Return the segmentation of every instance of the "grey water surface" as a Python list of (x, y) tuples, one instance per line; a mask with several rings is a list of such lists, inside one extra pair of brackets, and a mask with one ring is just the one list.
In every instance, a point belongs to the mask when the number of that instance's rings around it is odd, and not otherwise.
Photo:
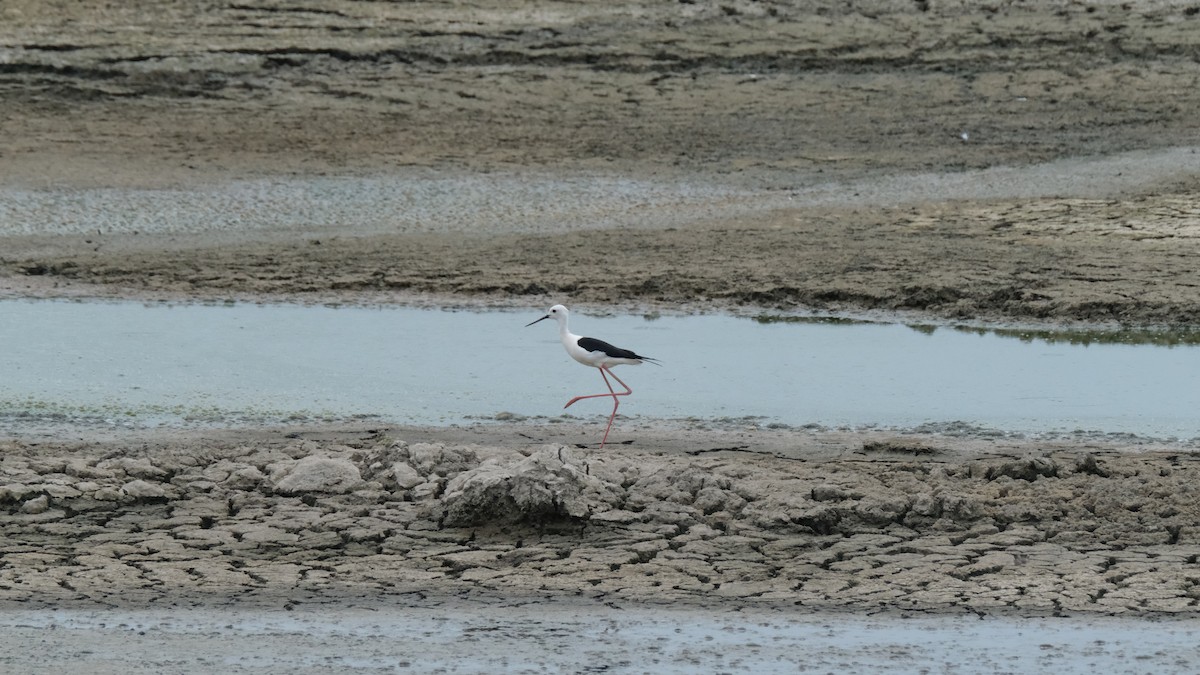
[(102, 673), (221, 672), (225, 673), (494, 672), (549, 673), (579, 672), (653, 673), (1053, 673), (1089, 675), (1093, 673), (1194, 673), (1200, 654), (1200, 622), (1185, 618), (1154, 621), (1106, 617), (1040, 618), (954, 616), (862, 616), (747, 608), (737, 611), (628, 605), (617, 608), (583, 601), (499, 606), (476, 605), (441, 608), (324, 606), (298, 609), (174, 608), (167, 610), (15, 610), (0, 614), (0, 670), (25, 673), (95, 672)]
[[(5, 300), (0, 302), (0, 420), (10, 428), (43, 419), (98, 420), (105, 424), (135, 426), (278, 421), (363, 416), (393, 423), (447, 425), (507, 412), (517, 416), (555, 417), (572, 396), (606, 391), (598, 372), (569, 360), (550, 321), (524, 327), (545, 310), (472, 312), (406, 308)], [(1195, 335), (1159, 333), (1040, 333), (829, 321), (754, 320), (724, 316), (597, 317), (574, 312), (571, 329), (661, 359), (663, 366), (618, 367), (614, 370), (635, 392), (622, 401), (621, 414), (655, 419), (752, 417), (761, 424), (918, 429), (960, 424), (1017, 433), (1095, 432), (1181, 439), (1200, 438), (1200, 341)], [(612, 407), (602, 398), (575, 404), (569, 412), (581, 417), (606, 416)]]

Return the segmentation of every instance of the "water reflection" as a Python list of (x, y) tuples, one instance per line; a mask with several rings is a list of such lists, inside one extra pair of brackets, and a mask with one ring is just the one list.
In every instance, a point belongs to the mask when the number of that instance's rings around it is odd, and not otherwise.
[[(1174, 328), (1148, 329), (1059, 329), (1002, 328), (959, 325), (913, 324), (902, 324), (921, 334), (932, 335), (940, 330), (1017, 339), (1024, 342), (1037, 342), (1086, 346), (1096, 344), (1143, 345), (1167, 347), (1186, 346), (1200, 346), (1200, 329)], [(753, 317), (754, 322), (762, 324), (848, 325), (886, 325), (876, 321), (842, 317), (763, 315)]]
[(953, 329), (961, 332), (977, 334), (989, 334), (1007, 338), (1015, 338), (1025, 342), (1041, 342), (1049, 344), (1066, 344), (1083, 346), (1109, 344), (1129, 345), (1133, 346), (1148, 345), (1163, 347), (1192, 346), (1200, 345), (1200, 331), (1173, 329), (1152, 330), (1124, 329), (1109, 331), (1090, 330), (1086, 331), (1033, 330), (1027, 329), (1005, 329), (1001, 328), (987, 329), (954, 325)]

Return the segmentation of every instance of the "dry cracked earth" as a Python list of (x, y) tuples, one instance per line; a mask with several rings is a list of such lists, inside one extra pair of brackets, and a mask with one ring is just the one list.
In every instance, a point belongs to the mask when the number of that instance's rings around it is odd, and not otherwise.
[(1017, 612), (1023, 615), (1193, 613), (1200, 599), (1198, 460), (1193, 454), (1011, 447), (966, 456), (939, 448), (937, 439), (835, 440), (816, 434), (789, 440), (786, 454), (740, 446), (708, 451), (582, 450), (556, 443), (509, 446), (402, 440), (430, 432), (390, 429), (367, 431), (269, 433), (251, 443), (234, 435), (181, 442), (149, 438), (138, 446), (7, 442), (3, 445), (0, 598), (7, 606), (185, 606), (212, 603), (274, 606), (396, 596), (584, 597), (610, 602), (709, 604), (727, 602), (863, 610)]

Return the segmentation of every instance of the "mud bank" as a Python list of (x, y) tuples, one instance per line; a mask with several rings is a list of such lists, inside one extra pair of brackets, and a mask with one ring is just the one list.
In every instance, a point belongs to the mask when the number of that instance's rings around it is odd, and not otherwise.
[[(1183, 325), (1200, 322), (1195, 147), (1200, 146), (1200, 74), (1195, 9), (1176, 3), (844, 3), (621, 3), (603, 8), (495, 3), (471, 13), (440, 3), (390, 5), (332, 1), (301, 7), (271, 2), (228, 5), (135, 3), (120, 9), (17, 3), (2, 10), (0, 179), (12, 189), (34, 191), (0, 222), (0, 289), (14, 295), (159, 295), (211, 299), (264, 296), (327, 301), (535, 303), (562, 301), (726, 311), (739, 308), (900, 311), (957, 319)], [(477, 187), (437, 191), (444, 208), (416, 208), (351, 189), (327, 204), (305, 187), (255, 203), (255, 189), (194, 213), (174, 208), (236, 181), (339, 178), (402, 182), (414, 173)], [(579, 185), (700, 185), (707, 198), (682, 205), (653, 186), (638, 194), (604, 190), (495, 194), (495, 204), (478, 198), (488, 175), (509, 186), (564, 176)], [(531, 231), (553, 221), (575, 223), (584, 231)], [(133, 190), (105, 202), (88, 190)], [(277, 210), (297, 217), (272, 230)]]
[(710, 606), (738, 603), (794, 607), (1032, 615), (1193, 614), (1200, 599), (1195, 453), (1152, 449), (1135, 454), (1102, 444), (1017, 442), (939, 437), (892, 438), (790, 431), (641, 432), (633, 445), (594, 451), (563, 444), (578, 431), (548, 426), (482, 425), (458, 429), (306, 429), (163, 434), (113, 441), (4, 442), (2, 450), (0, 603), (7, 607), (214, 605), (284, 606), (397, 596), (562, 597)]
[[(1200, 206), (1191, 192), (1169, 191), (1120, 200), (1046, 197), (1013, 200), (929, 202), (898, 206), (766, 208), (699, 201), (689, 217), (674, 201), (650, 202), (636, 215), (618, 203), (557, 210), (573, 221), (621, 219), (627, 225), (536, 234), (510, 231), (526, 226), (515, 221), (483, 221), (489, 213), (510, 207), (498, 193), (485, 211), (471, 216), (479, 229), (464, 234), (461, 219), (427, 221), (424, 232), (393, 234), (330, 227), (241, 230), (225, 222), (227, 210), (212, 211), (188, 223), (201, 234), (104, 234), (109, 217), (92, 215), (97, 234), (11, 237), (0, 265), (6, 296), (102, 296), (212, 300), (269, 298), (305, 302), (528, 305), (566, 301), (596, 306), (677, 311), (770, 311), (881, 312), (942, 319), (1054, 323), (1077, 322), (1134, 325), (1196, 325), (1200, 320), (1195, 290), (1200, 280), (1194, 261), (1200, 250)], [(122, 217), (156, 218), (147, 203), (117, 195), (111, 205)], [(361, 209), (349, 184), (337, 197), (348, 210)], [(237, 202), (228, 211), (250, 208)]]

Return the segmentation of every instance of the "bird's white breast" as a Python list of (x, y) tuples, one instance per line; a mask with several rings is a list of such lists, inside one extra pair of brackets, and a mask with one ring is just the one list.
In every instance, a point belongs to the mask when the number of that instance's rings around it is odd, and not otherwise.
[(576, 340), (572, 340), (565, 345), (569, 354), (573, 359), (582, 364), (594, 367), (599, 367), (607, 355), (602, 352), (591, 352), (584, 349), (577, 344)]

